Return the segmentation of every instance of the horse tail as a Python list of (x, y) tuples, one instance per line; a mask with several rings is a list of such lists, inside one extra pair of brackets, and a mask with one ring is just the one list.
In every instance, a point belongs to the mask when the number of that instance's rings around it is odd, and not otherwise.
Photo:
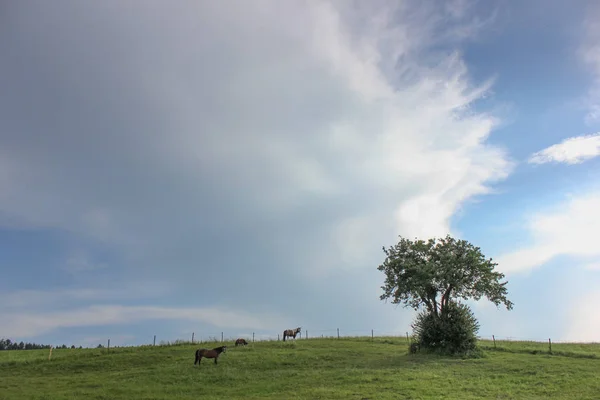
[(286, 332), (288, 331), (284, 330), (283, 335), (283, 341), (287, 340), (286, 339)]
[(200, 354), (200, 350), (197, 350), (195, 354), (195, 360), (194, 365), (195, 365), (199, 362), (200, 356), (199, 358)]

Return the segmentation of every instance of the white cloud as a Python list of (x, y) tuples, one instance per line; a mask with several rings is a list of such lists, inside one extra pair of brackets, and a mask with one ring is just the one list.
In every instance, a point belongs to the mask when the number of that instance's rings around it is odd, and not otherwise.
[(597, 261), (599, 262), (585, 264), (583, 267), (584, 269), (592, 271), (600, 271), (600, 261)]
[(600, 313), (598, 313), (598, 305), (600, 302), (600, 290), (595, 290), (575, 297), (571, 304), (571, 308), (564, 341), (581, 342), (591, 342), (600, 343)]
[(252, 316), (247, 313), (214, 307), (196, 308), (178, 308), (142, 306), (98, 305), (64, 311), (43, 313), (9, 313), (2, 315), (2, 334), (8, 337), (26, 338), (41, 335), (60, 328), (84, 327), (123, 324), (130, 324), (150, 320), (183, 320), (214, 325), (216, 328), (243, 329), (255, 329), (259, 330), (276, 329), (286, 325), (284, 318), (268, 315)]
[(555, 144), (532, 154), (527, 162), (533, 164), (543, 164), (553, 162), (571, 164), (578, 164), (600, 155), (600, 133), (588, 135), (568, 138), (563, 140), (561, 143)]
[[(409, 69), (414, 78), (402, 83), (394, 75), (385, 76), (379, 68), (381, 61), (397, 62), (389, 59), (379, 46), (388, 33), (383, 24), (372, 24), (368, 34), (355, 38), (351, 29), (330, 2), (260, 2), (258, 6), (245, 7), (243, 13), (229, 14), (229, 6), (185, 7), (185, 12), (207, 23), (196, 23), (181, 14), (168, 12), (164, 22), (179, 28), (161, 34), (161, 41), (150, 46), (144, 43), (142, 51), (163, 50), (164, 65), (153, 67), (147, 64), (138, 50), (122, 60), (133, 94), (147, 93), (170, 125), (167, 134), (131, 136), (123, 144), (146, 144), (136, 150), (149, 157), (148, 144), (159, 149), (151, 169), (176, 168), (181, 177), (197, 175), (200, 179), (207, 168), (222, 172), (223, 185), (262, 184), (263, 195), (258, 200), (250, 194), (247, 203), (260, 202), (259, 207), (281, 209), (282, 213), (295, 206), (294, 196), (335, 196), (350, 202), (351, 197), (344, 196), (364, 187), (373, 191), (373, 206), (383, 199), (386, 206), (398, 210), (396, 228), (411, 234), (418, 224), (418, 234), (440, 233), (448, 230), (448, 218), (465, 199), (489, 190), (484, 184), (507, 176), (510, 166), (502, 151), (483, 143), (495, 124), (494, 117), (465, 110), (486, 92), (489, 83), (473, 88), (468, 81), (467, 69), (458, 54), (437, 54), (438, 66), (419, 66), (419, 58), (411, 53), (413, 48), (425, 49), (431, 43), (405, 39), (397, 44), (397, 54), (408, 59), (401, 66)], [(13, 179), (5, 189), (9, 194), (0, 205), (7, 215), (21, 216), (23, 220), (90, 233), (109, 240), (124, 240), (149, 233), (134, 225), (127, 213), (140, 218), (149, 216), (148, 212), (161, 213), (161, 209), (148, 210), (123, 202), (130, 191), (125, 186), (110, 195), (116, 199), (109, 207), (107, 193), (89, 198), (72, 190), (80, 183), (74, 179), (60, 179), (51, 164), (47, 173), (18, 182)], [(136, 37), (116, 14), (109, 13), (102, 18), (115, 19), (115, 29), (126, 36), (123, 46), (134, 45)], [(195, 52), (211, 51), (203, 37), (222, 43), (222, 51), (201, 55), (179, 45), (183, 42), (195, 42)], [(223, 113), (210, 114), (196, 106), (218, 98), (227, 106)], [(30, 170), (43, 164), (28, 156), (20, 164), (17, 157), (6, 158), (14, 163), (14, 170)], [(212, 68), (221, 68), (222, 62), (240, 70), (230, 75), (224, 71), (212, 70), (227, 85), (203, 85), (216, 79), (209, 74)], [(430, 29), (426, 21), (399, 20), (396, 30)], [(416, 225), (414, 216), (401, 211), (408, 206), (422, 215), (425, 210), (436, 209), (435, 215)], [(139, 10), (140, 30), (148, 20), (161, 13), (149, 7)], [(52, 201), (61, 184), (70, 187), (59, 202)], [(184, 185), (173, 194), (178, 197), (195, 194)], [(188, 75), (176, 74), (186, 62), (197, 69), (186, 69)], [(161, 188), (155, 185), (142, 187), (150, 196)], [(93, 131), (80, 136), (83, 141), (93, 142)], [(98, 178), (108, 183), (109, 175), (101, 173)], [(192, 204), (185, 204), (184, 212), (192, 212)], [(255, 31), (255, 21), (260, 20), (262, 28)], [(168, 214), (160, 221), (172, 224)], [(234, 31), (228, 32), (220, 29), (228, 25)], [(121, 171), (129, 180), (132, 172)], [(152, 82), (143, 78), (152, 73)], [(101, 43), (108, 50), (113, 44)], [(21, 152), (32, 152), (23, 145)], [(65, 198), (72, 207), (63, 204)]]
[(595, 192), (574, 196), (550, 210), (540, 212), (530, 217), (526, 227), (532, 238), (531, 245), (501, 256), (497, 260), (499, 270), (510, 273), (527, 271), (540, 266), (558, 256), (564, 255), (596, 260), (600, 255), (600, 249), (597, 245), (597, 239), (600, 235), (600, 192)]

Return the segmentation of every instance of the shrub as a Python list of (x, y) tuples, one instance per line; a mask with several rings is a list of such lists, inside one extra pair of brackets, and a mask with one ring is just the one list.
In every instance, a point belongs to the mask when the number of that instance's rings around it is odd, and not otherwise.
[(477, 334), (479, 330), (479, 324), (471, 310), (467, 305), (451, 302), (444, 309), (445, 312), (439, 315), (424, 311), (418, 314), (412, 326), (414, 331), (414, 335), (420, 349), (452, 355), (461, 354), (467, 354), (476, 350)]

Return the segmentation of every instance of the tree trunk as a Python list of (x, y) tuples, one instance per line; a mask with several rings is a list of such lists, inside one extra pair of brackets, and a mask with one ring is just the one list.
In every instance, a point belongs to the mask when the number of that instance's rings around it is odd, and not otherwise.
[(447, 309), (451, 293), (452, 289), (453, 289), (452, 285), (449, 285), (442, 297), (441, 305), (442, 311), (441, 313), (444, 314), (446, 313), (446, 309)]

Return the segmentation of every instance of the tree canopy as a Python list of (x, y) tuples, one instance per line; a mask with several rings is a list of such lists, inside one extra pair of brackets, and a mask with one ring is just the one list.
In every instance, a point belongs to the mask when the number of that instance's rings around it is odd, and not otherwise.
[(501, 282), (505, 275), (493, 269), (498, 265), (485, 257), (480, 249), (465, 240), (456, 240), (448, 234), (445, 238), (413, 241), (400, 237), (400, 241), (395, 246), (383, 249), (387, 257), (377, 270), (384, 271), (386, 278), (382, 288), (384, 293), (380, 297), (381, 301), (391, 299), (392, 304), (401, 304), (416, 310), (424, 306), (433, 316), (442, 316), (447, 312), (450, 302), (459, 299), (469, 299), (480, 300), (483, 296), (497, 306), (504, 304), (509, 311), (514, 305), (507, 297), (506, 281)]

